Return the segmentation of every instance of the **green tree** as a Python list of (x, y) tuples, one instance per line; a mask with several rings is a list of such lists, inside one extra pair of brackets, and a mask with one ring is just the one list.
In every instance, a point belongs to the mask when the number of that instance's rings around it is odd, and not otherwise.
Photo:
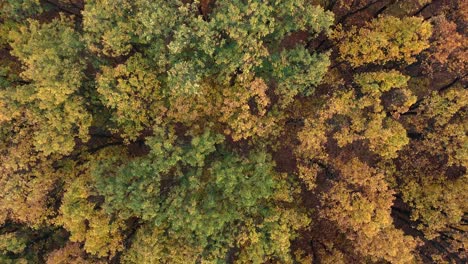
[(134, 140), (144, 128), (148, 128), (161, 123), (166, 110), (164, 94), (165, 93), (158, 78), (157, 72), (152, 69), (152, 65), (139, 54), (135, 54), (124, 63), (114, 68), (104, 67), (103, 72), (97, 79), (97, 90), (104, 105), (113, 110), (112, 118), (118, 125), (122, 129), (121, 134)]
[(68, 179), (65, 183), (65, 191), (59, 211), (60, 213), (56, 220), (56, 224), (63, 227), (70, 232), (70, 241), (75, 242), (84, 242), (84, 249), (89, 253), (101, 257), (112, 257), (118, 252), (124, 250), (123, 243), (125, 226), (124, 219), (116, 215), (108, 214), (105, 210), (100, 207), (100, 200), (99, 195), (94, 186), (94, 182), (91, 176), (92, 163), (104, 158), (115, 155), (125, 157), (125, 152), (117, 148), (108, 148), (99, 153), (95, 160), (86, 162), (82, 165), (78, 164), (70, 166)]
[(0, 0), (0, 263), (376, 263), (462, 263), (466, 258), (466, 219), (467, 121), (466, 62), (466, 1), (292, 0), (167, 0)]
[(195, 168), (179, 178), (179, 184), (171, 189), (155, 218), (155, 222), (139, 230), (130, 249), (124, 258), (124, 262), (133, 263), (154, 263), (159, 261), (177, 263), (192, 263), (199, 259), (203, 262), (222, 262), (226, 260), (230, 248), (241, 247), (238, 256), (239, 262), (251, 262), (260, 263), (270, 259), (280, 259), (287, 262), (291, 261), (290, 242), (296, 235), (296, 231), (306, 226), (309, 220), (305, 214), (293, 207), (274, 205), (281, 201), (286, 204), (292, 202), (298, 190), (289, 185), (284, 177), (273, 172), (273, 164), (265, 153), (259, 152), (244, 158), (226, 152), (206, 166)]

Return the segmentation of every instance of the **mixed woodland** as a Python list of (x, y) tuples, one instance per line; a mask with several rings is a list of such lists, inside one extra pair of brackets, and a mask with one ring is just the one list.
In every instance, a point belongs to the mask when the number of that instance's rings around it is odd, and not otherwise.
[(468, 89), (468, 0), (0, 0), (0, 264), (174, 263), (320, 263), (467, 263), (468, 232)]

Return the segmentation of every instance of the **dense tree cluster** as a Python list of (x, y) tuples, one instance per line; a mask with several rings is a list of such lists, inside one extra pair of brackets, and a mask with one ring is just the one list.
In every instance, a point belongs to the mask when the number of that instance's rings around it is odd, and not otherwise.
[(0, 263), (136, 263), (466, 263), (468, 211), (468, 93), (467, 86), (468, 3), (462, 0), (120, 0), (0, 0)]

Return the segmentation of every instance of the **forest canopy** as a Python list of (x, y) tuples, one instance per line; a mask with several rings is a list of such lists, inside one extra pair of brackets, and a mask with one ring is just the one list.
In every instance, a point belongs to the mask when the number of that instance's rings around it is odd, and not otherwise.
[(164, 263), (466, 263), (468, 239), (468, 89), (468, 1), (459, 0), (0, 0), (0, 264)]

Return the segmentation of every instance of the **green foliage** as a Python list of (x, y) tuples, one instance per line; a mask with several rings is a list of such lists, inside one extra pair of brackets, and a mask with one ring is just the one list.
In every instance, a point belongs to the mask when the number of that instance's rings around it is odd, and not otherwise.
[(159, 205), (163, 202), (160, 193), (162, 187), (167, 188), (169, 186), (161, 186), (161, 180), (168, 180), (180, 176), (182, 165), (203, 167), (205, 157), (215, 150), (215, 144), (220, 142), (223, 138), (218, 135), (211, 135), (208, 130), (202, 135), (193, 138), (191, 144), (184, 148), (175, 146), (176, 138), (172, 130), (167, 132), (161, 130), (155, 129), (155, 135), (146, 141), (151, 150), (150, 154), (146, 157), (137, 159), (127, 162), (128, 157), (122, 156), (115, 156), (105, 159), (94, 165), (92, 172), (96, 182), (96, 188), (100, 195), (104, 195), (105, 201), (102, 207), (109, 213), (118, 213), (119, 217), (126, 219), (133, 217), (138, 217), (144, 220), (153, 220), (157, 217), (160, 210)]
[[(253, 98), (246, 96), (250, 91), (253, 96), (260, 96), (263, 104), (268, 100), (265, 95), (256, 93), (266, 93), (266, 84), (277, 82), (279, 87), (274, 92), (282, 99), (277, 105), (284, 110), (296, 94), (309, 95), (321, 81), (329, 64), (328, 54), (311, 53), (304, 48), (298, 47), (290, 50), (280, 46), (282, 41), (297, 32), (307, 32), (311, 37), (328, 30), (332, 23), (333, 15), (319, 7), (306, 5), (305, 1), (286, 1), (282, 3), (255, 1), (216, 2), (208, 19), (198, 15), (198, 3), (184, 3), (180, 1), (140, 1), (123, 1), (118, 11), (106, 1), (92, 1), (86, 5), (83, 13), (85, 36), (90, 49), (111, 57), (130, 56), (125, 63), (112, 68), (105, 66), (98, 78), (98, 88), (103, 104), (115, 111), (112, 119), (118, 124), (118, 129), (127, 139), (134, 140), (142, 131), (162, 122), (168, 117), (193, 127), (195, 120), (188, 117), (198, 114), (196, 122), (223, 122), (229, 127), (224, 130), (238, 140), (256, 136), (265, 137), (268, 130), (278, 130), (271, 119), (281, 119), (276, 106), (272, 106), (271, 113), (262, 113), (260, 117), (250, 114), (248, 102)], [(225, 109), (222, 114), (213, 109), (220, 107), (219, 98), (223, 97)], [(266, 83), (261, 87), (253, 87), (259, 75)], [(187, 112), (177, 113), (187, 107)], [(207, 97), (201, 101), (196, 97)], [(280, 4), (285, 8), (276, 8)]]
[(127, 60), (124, 65), (119, 65), (114, 68), (104, 67), (103, 72), (97, 79), (98, 84), (97, 90), (104, 105), (115, 111), (112, 116), (114, 120), (122, 129), (124, 135), (134, 140), (142, 130), (153, 125), (161, 123), (161, 118), (166, 110), (163, 99), (163, 91), (158, 77), (152, 69), (151, 65), (140, 54), (136, 54)]
[[(111, 161), (107, 161), (103, 164), (96, 164), (96, 170), (97, 188), (100, 194), (105, 197), (105, 201), (104, 208), (109, 212), (118, 212), (119, 216), (125, 219), (135, 216), (147, 220), (155, 217), (158, 211), (160, 183), (160, 177), (157, 171), (148, 160), (137, 160), (125, 165), (121, 167), (116, 167), (116, 163)], [(111, 172), (112, 169), (117, 169), (117, 172)]]
[(192, 233), (201, 240), (199, 244), (206, 245), (206, 240), (211, 236), (217, 236), (224, 226), (240, 218), (243, 212), (249, 213), (260, 199), (264, 199), (272, 193), (275, 183), (272, 177), (272, 167), (267, 162), (265, 154), (254, 156), (247, 160), (243, 160), (235, 156), (228, 154), (220, 160), (213, 162), (208, 170), (197, 169), (189, 173), (182, 178), (179, 186), (173, 190), (166, 201), (162, 206), (165, 214), (158, 217), (158, 222), (170, 222), (173, 230), (187, 230), (181, 233)]
[(466, 65), (466, 5), (463, 1), (287, 0), (165, 0), (0, 0), (0, 263), (384, 263), (461, 263), (466, 257), (466, 171), (468, 167)]
[(274, 70), (272, 79), (278, 82), (276, 92), (285, 100), (283, 104), (288, 105), (296, 94), (311, 95), (314, 91), (312, 88), (320, 83), (328, 68), (330, 62), (327, 54), (315, 54), (311, 55), (308, 50), (303, 47), (298, 47), (290, 50), (284, 50), (276, 56), (272, 56), (271, 63)]
[[(121, 232), (126, 228), (122, 218), (115, 218), (105, 212), (99, 205), (99, 194), (93, 186), (94, 184), (89, 171), (91, 164), (85, 164), (82, 168), (78, 167), (74, 169), (77, 174), (68, 182), (66, 188), (60, 209), (60, 214), (57, 220), (57, 224), (62, 226), (70, 232), (70, 241), (75, 242), (84, 242), (84, 250), (99, 257), (113, 256), (119, 251), (123, 250), (123, 236)], [(115, 150), (107, 150), (99, 154), (103, 158), (109, 155), (123, 155), (123, 153), (117, 149)]]
[[(305, 214), (295, 209), (276, 207), (272, 201), (292, 202), (291, 186), (272, 171), (273, 165), (265, 153), (260, 152), (252, 154), (247, 158), (242, 158), (236, 155), (225, 153), (206, 168), (194, 168), (179, 179), (179, 185), (171, 189), (155, 219), (155, 226), (149, 225), (141, 228), (136, 235), (132, 247), (124, 258), (124, 263), (153, 263), (160, 262), (183, 263), (194, 263), (199, 257), (204, 262), (222, 262), (227, 258), (228, 249), (237, 246), (241, 247), (239, 262), (252, 261), (256, 263), (264, 261), (271, 257), (288, 261), (291, 257), (289, 252), (290, 242), (298, 229), (305, 227), (309, 220)], [(260, 224), (257, 219), (264, 219)]]
[(7, 19), (20, 20), (25, 18), (36, 14), (42, 12), (42, 8), (41, 8), (39, 0), (0, 0), (0, 15), (3, 19)]
[(10, 233), (7, 233), (0, 235), (0, 249), (4, 254), (8, 252), (10, 252), (14, 254), (18, 254), (22, 252), (23, 252), (27, 245), (27, 238), (18, 234), (14, 232)]
[[(260, 70), (262, 63), (268, 61), (269, 49), (277, 49), (273, 42), (277, 43), (290, 34), (297, 31), (306, 31), (315, 34), (328, 29), (333, 19), (332, 15), (319, 7), (306, 7), (305, 1), (285, 1), (281, 3), (263, 3), (259, 1), (249, 1), (245, 3), (241, 1), (216, 3), (209, 21), (204, 21), (201, 16), (196, 16), (196, 4), (184, 4), (178, 1), (164, 1), (152, 2), (142, 0), (134, 2), (123, 1), (118, 11), (105, 1), (94, 1), (86, 5), (84, 13), (84, 25), (93, 48), (100, 45), (105, 54), (115, 56), (126, 55), (131, 49), (140, 45), (150, 44), (149, 54), (159, 66), (167, 69), (168, 86), (182, 93), (197, 92), (197, 88), (203, 80), (214, 72), (221, 83), (228, 84), (232, 74), (239, 71), (247, 74), (253, 70)], [(170, 37), (171, 41), (166, 46), (160, 41)], [(310, 59), (306, 58), (305, 65), (310, 66)], [(275, 23), (275, 20), (286, 21), (288, 23)], [(323, 69), (314, 74), (321, 75)], [(267, 43), (273, 43), (272, 48)], [(275, 7), (282, 4), (282, 8)], [(318, 76), (314, 80), (321, 80)]]
[(146, 0), (130, 1), (126, 0), (120, 1), (118, 6), (107, 0), (94, 0), (87, 2), (83, 11), (83, 21), (86, 34), (85, 38), (91, 50), (101, 52), (106, 55), (111, 56), (120, 56), (128, 54), (132, 48), (132, 44), (147, 44), (152, 42), (159, 38), (162, 39), (170, 33), (174, 25), (182, 19), (178, 15), (177, 8), (183, 4), (178, 1), (150, 1)]

